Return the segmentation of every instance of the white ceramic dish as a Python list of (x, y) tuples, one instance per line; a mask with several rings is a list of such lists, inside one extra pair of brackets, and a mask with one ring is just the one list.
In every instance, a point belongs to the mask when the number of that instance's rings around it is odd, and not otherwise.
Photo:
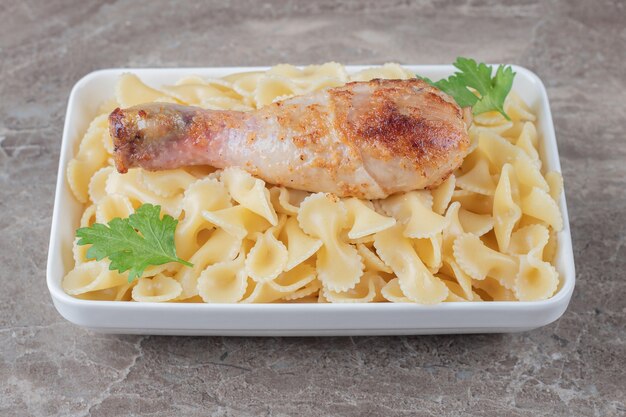
[[(548, 300), (536, 302), (458, 302), (427, 306), (404, 303), (344, 304), (205, 304), (120, 302), (79, 300), (68, 295), (61, 289), (61, 280), (73, 265), (71, 246), (82, 208), (72, 195), (66, 180), (66, 166), (74, 154), (79, 140), (102, 102), (112, 96), (117, 77), (124, 72), (135, 73), (148, 84), (156, 86), (174, 82), (186, 75), (217, 77), (232, 73), (266, 68), (235, 68), (134, 69), (111, 69), (92, 72), (77, 82), (70, 94), (62, 142), (47, 267), (47, 283), (55, 306), (61, 315), (73, 323), (93, 330), (110, 333), (163, 334), (176, 335), (257, 335), (261, 336), (298, 335), (375, 335), (509, 332), (529, 330), (551, 323), (563, 314), (570, 300), (575, 282), (575, 272), (569, 223), (565, 197), (561, 196), (560, 203), (565, 227), (558, 235), (558, 250), (555, 264), (562, 280), (558, 292)], [(561, 171), (553, 124), (546, 91), (540, 79), (527, 69), (515, 66), (517, 74), (513, 88), (539, 114), (539, 131), (543, 141), (540, 151), (548, 170)], [(455, 69), (450, 65), (435, 66), (406, 66), (417, 73), (435, 79), (450, 75)], [(366, 67), (348, 66), (349, 73)]]

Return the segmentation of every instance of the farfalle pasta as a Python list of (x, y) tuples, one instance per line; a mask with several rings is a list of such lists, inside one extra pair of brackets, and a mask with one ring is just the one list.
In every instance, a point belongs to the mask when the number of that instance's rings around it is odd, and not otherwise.
[(422, 304), (434, 304), (444, 301), (448, 293), (447, 288), (424, 264), (415, 251), (410, 239), (406, 237), (402, 225), (398, 225), (377, 234), (374, 246), (383, 261), (390, 266), (394, 273), (398, 278), (398, 284), (406, 297), (415, 302)]
[(284, 64), (268, 70), (234, 74), (221, 78), (184, 77), (173, 85), (149, 86), (132, 73), (121, 76), (111, 101), (104, 104), (84, 134), (73, 160), (67, 165), (68, 186), (84, 207), (79, 226), (85, 227), (128, 216), (145, 203), (160, 205), (163, 212), (179, 220), (174, 236), (177, 255), (193, 264), (192, 268), (173, 263), (147, 268), (141, 278), (128, 283), (128, 274), (109, 270), (108, 259), (97, 261), (87, 258), (88, 245), (71, 244), (75, 266), (62, 281), (65, 292), (81, 299), (148, 302), (265, 303), (276, 302), (343, 303), (388, 302), (435, 304), (443, 302), (520, 301), (542, 300), (553, 296), (559, 285), (559, 274), (552, 264), (558, 245), (557, 232), (564, 228), (559, 203), (564, 184), (559, 172), (546, 172), (540, 156), (540, 139), (533, 110), (512, 91), (503, 105), (511, 120), (494, 111), (476, 116), (470, 129), (471, 151), (458, 169), (433, 190), (410, 191), (374, 201), (337, 197), (331, 194), (306, 192), (268, 183), (237, 167), (218, 170), (202, 166), (155, 172), (133, 169), (120, 175), (113, 166), (113, 143), (108, 132), (107, 115), (115, 108), (156, 101), (193, 105), (208, 109), (249, 111), (286, 98), (354, 81), (364, 81), (376, 78), (412, 78), (415, 74), (394, 63), (349, 74), (341, 64), (329, 63), (301, 68)]
[(285, 269), (288, 259), (288, 252), (286, 246), (280, 241), (276, 237), (270, 229), (263, 233), (258, 233), (254, 245), (246, 256), (245, 265), (247, 276), (258, 282), (262, 283), (271, 281), (278, 277)]
[(318, 272), (318, 277), (325, 287), (333, 291), (346, 291), (355, 287), (363, 273), (363, 262), (355, 247), (341, 239), (341, 231), (349, 227), (348, 212), (343, 201), (332, 195), (321, 192), (310, 196), (301, 203), (298, 215), (298, 223), (304, 232), (322, 241), (322, 245), (316, 254), (317, 260), (316, 265)]
[(176, 299), (182, 293), (182, 287), (180, 283), (173, 278), (161, 274), (159, 274), (150, 278), (143, 277), (138, 279), (137, 283), (132, 289), (132, 299), (136, 301), (149, 302), (163, 302)]

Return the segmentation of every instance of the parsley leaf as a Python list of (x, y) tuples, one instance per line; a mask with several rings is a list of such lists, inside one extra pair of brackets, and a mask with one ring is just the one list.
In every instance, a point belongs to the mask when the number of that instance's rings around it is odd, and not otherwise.
[(192, 264), (177, 257), (175, 252), (174, 235), (178, 220), (166, 214), (160, 219), (160, 205), (144, 204), (126, 219), (116, 218), (112, 219), (107, 225), (96, 223), (89, 227), (79, 228), (76, 232), (79, 245), (92, 245), (87, 252), (87, 258), (99, 260), (108, 257), (110, 261), (109, 269), (124, 272), (129, 270), (129, 282), (140, 277), (148, 266), (155, 265), (160, 265), (170, 262), (177, 262), (187, 266), (193, 266)]
[[(492, 111), (499, 111), (507, 120), (511, 120), (504, 110), (504, 100), (510, 91), (516, 74), (510, 66), (498, 66), (495, 76), (491, 78), (492, 68), (483, 63), (478, 63), (473, 59), (458, 57), (453, 65), (460, 70), (448, 78), (435, 82), (427, 78), (422, 79), (453, 97), (459, 106), (464, 107), (471, 106), (474, 115)], [(477, 92), (477, 96), (469, 87)]]

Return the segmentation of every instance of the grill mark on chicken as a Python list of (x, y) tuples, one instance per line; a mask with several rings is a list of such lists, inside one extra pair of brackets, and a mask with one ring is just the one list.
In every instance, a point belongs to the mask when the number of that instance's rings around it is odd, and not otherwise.
[(220, 168), (238, 166), (269, 182), (314, 192), (321, 191), (364, 198), (383, 198), (392, 193), (436, 186), (460, 165), (469, 148), (467, 110), (459, 108), (450, 96), (420, 80), (373, 80), (369, 82), (356, 82), (275, 103), (253, 112), (220, 111), (163, 103), (152, 103), (113, 111), (109, 118), (110, 132), (114, 142), (116, 168), (123, 173), (133, 166), (155, 171), (191, 165), (210, 165)]

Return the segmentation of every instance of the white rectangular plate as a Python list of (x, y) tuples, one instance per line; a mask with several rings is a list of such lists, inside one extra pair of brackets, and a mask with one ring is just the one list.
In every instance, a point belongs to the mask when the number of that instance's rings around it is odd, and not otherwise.
[[(570, 300), (575, 282), (575, 272), (568, 216), (564, 194), (559, 198), (565, 227), (558, 235), (556, 266), (561, 280), (558, 292), (549, 300), (534, 302), (456, 302), (427, 306), (405, 303), (337, 304), (225, 304), (147, 303), (79, 300), (68, 295), (61, 289), (61, 280), (73, 266), (71, 248), (75, 230), (78, 226), (82, 207), (73, 197), (66, 180), (66, 166), (73, 156), (78, 143), (101, 103), (112, 97), (117, 79), (123, 72), (132, 72), (150, 85), (172, 84), (184, 76), (220, 77), (232, 73), (267, 68), (234, 67), (226, 68), (139, 69), (107, 69), (88, 74), (75, 85), (70, 94), (62, 142), (47, 266), (47, 283), (55, 306), (61, 315), (76, 325), (107, 333), (163, 334), (174, 335), (256, 335), (260, 336), (301, 335), (376, 335), (508, 332), (528, 330), (551, 323), (563, 314)], [(561, 171), (553, 124), (546, 92), (541, 80), (526, 68), (513, 66), (517, 74), (513, 88), (537, 112), (539, 133), (542, 139), (541, 155), (548, 170)], [(405, 66), (421, 75), (434, 79), (450, 76), (455, 69), (450, 65), (435, 66)], [(347, 66), (348, 72), (355, 72), (368, 66)]]

